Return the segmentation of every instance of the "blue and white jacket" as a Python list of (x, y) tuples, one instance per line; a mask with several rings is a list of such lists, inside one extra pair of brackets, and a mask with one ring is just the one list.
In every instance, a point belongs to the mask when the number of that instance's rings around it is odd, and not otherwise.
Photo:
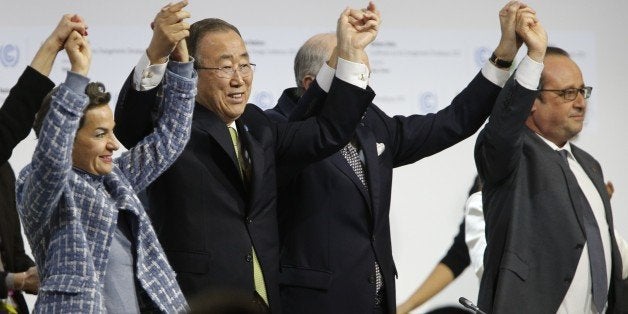
[(39, 269), (41, 284), (34, 310), (39, 313), (96, 313), (105, 312), (103, 293), (106, 266), (119, 212), (127, 211), (134, 216), (133, 237), (135, 261), (135, 275), (139, 283), (156, 306), (163, 312), (182, 312), (188, 307), (149, 219), (136, 194), (147, 186), (172, 164), (183, 150), (189, 138), (196, 90), (196, 74), (192, 68), (192, 62), (184, 63), (169, 62), (164, 80), (161, 100), (161, 114), (156, 123), (154, 132), (114, 161), (113, 171), (97, 180), (72, 167), (72, 149), (79, 122), (88, 103), (88, 98), (83, 91), (87, 82), (86, 78), (69, 72), (66, 81), (53, 96), (50, 109), (42, 127), (32, 162), (21, 171), (16, 187), (18, 210)]

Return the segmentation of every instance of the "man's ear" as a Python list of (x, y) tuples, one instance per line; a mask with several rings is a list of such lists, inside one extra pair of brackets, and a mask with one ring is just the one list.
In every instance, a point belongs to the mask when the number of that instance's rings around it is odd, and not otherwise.
[(314, 81), (315, 77), (311, 75), (306, 75), (302, 80), (302, 85), (303, 85), (305, 90), (307, 90), (310, 86), (313, 81)]

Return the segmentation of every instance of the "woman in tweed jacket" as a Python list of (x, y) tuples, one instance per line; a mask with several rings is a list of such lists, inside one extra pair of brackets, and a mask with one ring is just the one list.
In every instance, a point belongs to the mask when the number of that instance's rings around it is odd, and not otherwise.
[[(182, 151), (189, 137), (196, 86), (196, 75), (190, 62), (169, 61), (163, 86), (160, 115), (153, 133), (114, 161), (111, 154), (120, 147), (113, 133), (114, 119), (108, 104), (110, 96), (100, 83), (88, 83), (86, 75), (90, 64), (91, 54), (87, 40), (74, 31), (64, 45), (72, 65), (65, 82), (53, 91), (48, 110), (45, 100), (39, 117), (45, 117), (39, 131), (37, 120), (34, 127), (39, 138), (32, 162), (22, 170), (17, 183), (17, 206), (29, 241), (38, 264), (42, 282), (34, 312), (77, 313), (122, 312), (126, 313), (153, 310), (170, 313), (184, 311), (187, 305), (143, 207), (136, 195), (171, 165)], [(186, 49), (180, 49), (179, 60), (189, 61)]]

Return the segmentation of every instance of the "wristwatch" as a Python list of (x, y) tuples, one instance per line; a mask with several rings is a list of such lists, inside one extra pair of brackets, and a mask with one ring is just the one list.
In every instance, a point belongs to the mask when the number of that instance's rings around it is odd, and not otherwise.
[(494, 51), (489, 59), (489, 61), (492, 63), (497, 67), (501, 69), (509, 69), (511, 66), (513, 62), (512, 60), (510, 61), (503, 60), (498, 58), (495, 54)]

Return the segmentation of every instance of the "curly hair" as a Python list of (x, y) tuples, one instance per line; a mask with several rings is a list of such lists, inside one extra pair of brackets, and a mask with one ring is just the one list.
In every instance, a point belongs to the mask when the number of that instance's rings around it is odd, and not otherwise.
[[(84, 113), (90, 109), (104, 105), (108, 105), (111, 99), (111, 94), (107, 92), (103, 83), (97, 82), (90, 82), (85, 89), (85, 93), (89, 99), (89, 105), (85, 108)], [(58, 91), (59, 87), (57, 86), (50, 91), (45, 97), (40, 108), (35, 117), (33, 128), (37, 137), (39, 136), (43, 122), (49, 110), (52, 99), (52, 95)], [(84, 116), (80, 118), (78, 130), (84, 125)]]

